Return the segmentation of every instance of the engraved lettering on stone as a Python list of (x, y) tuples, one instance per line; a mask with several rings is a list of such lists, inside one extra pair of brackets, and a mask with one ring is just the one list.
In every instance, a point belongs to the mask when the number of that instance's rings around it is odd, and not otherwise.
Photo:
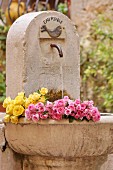
[(61, 24), (62, 24), (63, 21), (59, 19), (61, 18), (54, 17), (50, 17), (46, 18), (43, 22), (45, 24), (46, 24), (51, 21), (55, 21)]

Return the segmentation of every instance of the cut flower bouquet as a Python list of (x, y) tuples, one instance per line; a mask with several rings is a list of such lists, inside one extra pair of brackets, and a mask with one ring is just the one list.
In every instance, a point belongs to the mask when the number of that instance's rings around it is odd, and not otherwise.
[(84, 120), (84, 119), (88, 121), (91, 120), (95, 122), (100, 120), (100, 112), (99, 112), (97, 107), (94, 107), (93, 102), (94, 101), (80, 101), (80, 99), (72, 100), (67, 96), (63, 96), (65, 97), (62, 99), (55, 100), (54, 102), (50, 102), (47, 98), (46, 96), (48, 92), (48, 89), (46, 88), (41, 88), (41, 89), (36, 92), (35, 91), (32, 95), (31, 93), (28, 98), (26, 97), (24, 92), (18, 93), (18, 94), (14, 100), (13, 100), (9, 97), (4, 100), (3, 107), (6, 108), (6, 114), (4, 118), (4, 122), (11, 122), (17, 124), (19, 120), (19, 118), (23, 116), (24, 117), (28, 120), (32, 120), (33, 122), (37, 122), (41, 119), (49, 119), (58, 120), (65, 119), (69, 119), (69, 122), (72, 122), (74, 120)]

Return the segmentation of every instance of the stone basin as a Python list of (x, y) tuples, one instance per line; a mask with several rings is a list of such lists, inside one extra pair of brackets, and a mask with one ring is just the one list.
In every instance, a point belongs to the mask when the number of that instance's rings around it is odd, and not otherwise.
[(69, 158), (85, 156), (92, 156), (103, 155), (108, 153), (112, 153), (113, 149), (113, 116), (102, 116), (101, 120), (99, 122), (95, 123), (91, 121), (89, 122), (85, 121), (81, 122), (75, 121), (73, 123), (69, 123), (68, 120), (57, 121), (51, 120), (47, 120), (39, 121), (39, 123), (34, 123), (21, 118), (19, 124), (16, 125), (11, 123), (6, 123), (5, 130), (5, 135), (9, 145), (15, 152), (23, 154), (32, 155), (49, 156), (62, 157)]
[[(88, 170), (96, 168), (96, 170), (100, 169), (101, 165), (104, 163), (107, 158), (108, 154), (113, 153), (113, 116), (101, 116), (101, 120), (99, 122), (95, 123), (91, 121), (87, 122), (87, 121), (78, 122), (80, 121), (74, 121), (73, 123), (69, 123), (68, 120), (55, 121), (53, 120), (47, 120), (39, 121), (38, 123), (34, 123), (30, 121), (26, 121), (23, 117), (17, 125), (10, 123), (5, 123), (5, 136), (8, 143), (11, 148), (16, 152), (20, 154), (28, 155), (32, 163), (35, 159), (35, 164), (37, 163), (36, 158), (38, 159), (38, 163), (40, 162), (39, 159), (41, 159), (41, 163), (42, 165), (42, 160), (46, 159), (46, 165), (47, 163), (47, 159), (51, 160), (56, 159), (55, 165), (59, 170), (57, 164), (59, 164), (59, 160), (65, 159), (65, 161), (72, 161), (76, 162), (77, 170), (81, 169), (83, 167), (84, 161), (82, 160), (86, 159), (90, 161), (90, 165), (85, 166)], [(71, 169), (69, 165), (68, 169), (62, 167), (61, 169), (66, 169), (66, 170)], [(44, 170), (44, 165), (43, 167), (38, 169)], [(72, 170), (74, 170), (75, 166), (73, 166)], [(80, 164), (80, 169), (78, 165), (78, 164)], [(52, 166), (53, 170), (54, 168), (53, 164)], [(63, 163), (64, 165), (64, 160)], [(91, 164), (92, 161), (92, 166)]]

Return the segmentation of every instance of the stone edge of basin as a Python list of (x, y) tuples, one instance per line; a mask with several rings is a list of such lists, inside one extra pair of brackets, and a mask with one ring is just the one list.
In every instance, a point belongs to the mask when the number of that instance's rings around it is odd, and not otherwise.
[[(74, 121), (71, 123), (69, 123), (69, 120), (63, 119), (58, 121), (50, 119), (45, 120), (41, 120), (36, 124), (99, 124), (104, 123), (106, 124), (113, 123), (113, 114), (109, 113), (101, 113), (101, 117), (100, 121), (96, 122), (90, 121), (88, 122), (84, 120), (85, 121)], [(20, 124), (35, 124), (34, 122), (26, 120), (25, 118), (20, 118), (19, 122), (17, 123)], [(0, 124), (4, 123), (3, 122), (3, 119), (5, 115), (5, 113), (0, 112)]]
[(6, 113), (4, 112), (0, 112), (0, 124), (3, 124), (3, 119)]

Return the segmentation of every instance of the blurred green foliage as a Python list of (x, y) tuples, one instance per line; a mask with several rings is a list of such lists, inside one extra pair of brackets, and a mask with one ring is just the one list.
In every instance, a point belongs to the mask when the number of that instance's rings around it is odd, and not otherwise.
[(5, 89), (6, 91), (5, 86), (5, 78), (3, 73), (0, 73), (0, 103), (3, 102), (4, 98), (5, 100)]
[(81, 39), (81, 76), (82, 80), (81, 95), (82, 99), (93, 99), (95, 103), (99, 108), (101, 112), (113, 112), (113, 23), (112, 18), (113, 16), (108, 16), (104, 14), (102, 16), (102, 14), (98, 16), (96, 20), (94, 20), (89, 31), (89, 34)]
[(4, 98), (5, 98), (6, 90), (5, 80), (5, 76), (6, 72), (5, 73), (6, 63), (6, 41), (7, 33), (9, 29), (9, 28), (8, 26), (4, 26), (0, 25), (0, 103), (3, 102)]
[(58, 12), (60, 12), (66, 15), (68, 14), (68, 8), (67, 3), (59, 3), (58, 8)]

